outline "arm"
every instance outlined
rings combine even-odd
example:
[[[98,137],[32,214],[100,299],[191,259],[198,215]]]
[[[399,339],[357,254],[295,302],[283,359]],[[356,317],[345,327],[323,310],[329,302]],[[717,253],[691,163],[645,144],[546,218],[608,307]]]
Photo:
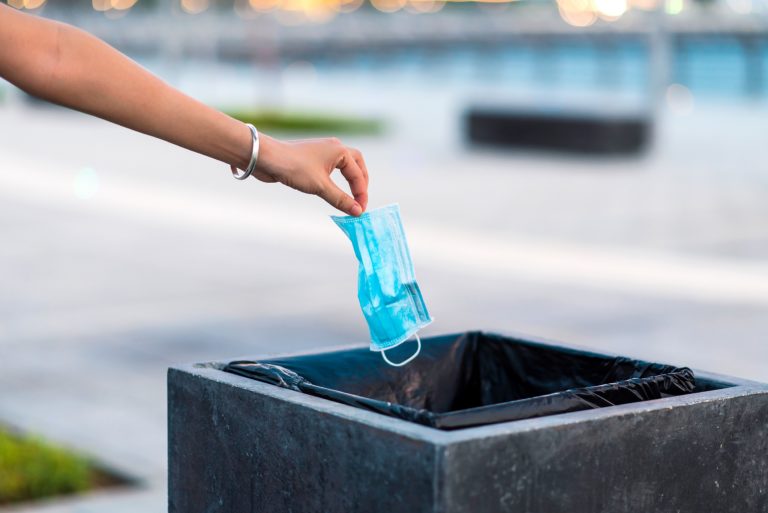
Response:
[[[0,75],[26,92],[52,102],[93,115],[123,126],[161,139],[242,169],[247,166],[252,144],[250,131],[244,124],[176,90],[100,40],[74,27],[24,14],[0,3]],[[280,182],[302,192],[318,195],[335,207],[351,215],[359,215],[367,206],[368,173],[362,156],[359,151],[343,146],[336,138],[283,142],[262,134],[258,164],[253,176],[265,182]],[[329,177],[338,168],[349,183],[354,199],[337,187]]]

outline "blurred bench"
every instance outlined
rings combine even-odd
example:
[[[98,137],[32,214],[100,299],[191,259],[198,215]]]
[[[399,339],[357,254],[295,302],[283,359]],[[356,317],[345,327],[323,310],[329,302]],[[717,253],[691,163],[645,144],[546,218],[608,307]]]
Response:
[[[470,144],[501,147],[539,149],[588,154],[627,154],[640,153],[648,147],[652,133],[652,118],[648,113],[615,113],[580,111],[571,111],[560,109],[546,110],[479,107],[473,107],[467,110],[465,117],[465,134]]]

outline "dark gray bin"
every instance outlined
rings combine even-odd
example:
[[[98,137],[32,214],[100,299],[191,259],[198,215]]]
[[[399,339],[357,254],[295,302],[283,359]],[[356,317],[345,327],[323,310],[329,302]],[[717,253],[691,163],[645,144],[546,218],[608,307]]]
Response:
[[[472,107],[466,113],[464,119],[465,134],[470,143],[487,146],[547,150],[583,154],[606,155],[638,154],[647,149],[651,141],[653,128],[653,121],[648,113],[625,112],[615,113],[600,111],[583,111],[570,109],[534,110],[528,108]]]
[[[168,373],[169,429],[169,512],[174,513],[220,512],[369,513],[491,513],[636,513],[768,512],[768,385],[696,371],[697,392],[683,396],[444,432],[221,371],[227,361],[172,367]]]

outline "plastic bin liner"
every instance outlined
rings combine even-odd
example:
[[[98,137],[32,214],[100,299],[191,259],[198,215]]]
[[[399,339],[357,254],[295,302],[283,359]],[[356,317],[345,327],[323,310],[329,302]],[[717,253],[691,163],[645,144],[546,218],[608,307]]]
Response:
[[[692,392],[695,384],[693,372],[689,369],[609,356],[481,332],[468,332],[463,334],[434,337],[423,340],[422,356],[407,367],[395,368],[387,365],[374,353],[362,348],[255,361],[233,361],[224,370],[279,386],[440,429],[454,429],[630,403]]]

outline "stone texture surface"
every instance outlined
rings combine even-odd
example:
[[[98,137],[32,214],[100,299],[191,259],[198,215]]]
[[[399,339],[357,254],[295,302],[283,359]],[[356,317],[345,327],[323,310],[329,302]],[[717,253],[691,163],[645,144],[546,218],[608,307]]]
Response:
[[[489,430],[484,435],[446,448],[444,470],[444,513],[546,512],[551,513],[637,513],[660,512],[693,513],[708,511],[726,513],[768,511],[768,490],[764,484],[768,471],[768,387],[746,386],[705,393],[707,399],[691,396],[668,400],[669,404],[623,407],[576,416],[579,420],[560,425],[553,418],[543,426],[510,434],[497,434]]]
[[[654,401],[447,432],[435,430],[219,371],[213,364],[203,367],[188,365],[169,370],[169,512],[174,513],[218,512],[389,513],[645,513],[652,511],[739,513],[745,511],[764,511],[768,505],[764,476],[768,473],[768,385],[698,373],[702,386],[719,380],[730,387]]]
[[[417,438],[389,427],[392,423],[360,422],[355,411],[345,416],[314,408],[312,404],[323,400],[296,403],[285,399],[268,385],[257,383],[254,388],[231,386],[213,376],[197,376],[173,369],[169,374],[169,509],[170,513],[221,512],[321,512],[330,513],[367,512],[432,511],[438,452],[429,437]]]

